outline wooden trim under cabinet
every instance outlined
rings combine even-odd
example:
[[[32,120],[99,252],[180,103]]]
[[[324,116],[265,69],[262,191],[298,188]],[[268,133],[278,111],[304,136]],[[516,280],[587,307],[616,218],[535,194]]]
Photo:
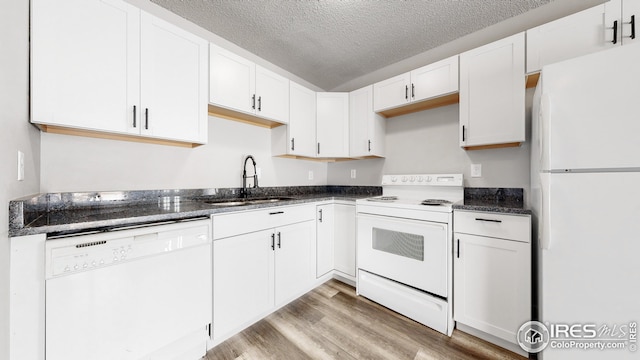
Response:
[[[266,119],[253,115],[240,112],[209,104],[208,107],[208,112],[209,116],[213,116],[218,117],[225,119],[244,123],[257,126],[271,129],[286,124]]]
[[[463,149],[466,150],[482,150],[491,149],[504,148],[517,147],[521,146],[522,142],[510,142],[512,143],[496,144],[485,145],[471,146],[464,146]]]
[[[159,139],[151,138],[133,135],[117,134],[81,129],[68,128],[54,125],[35,124],[41,131],[56,134],[87,137],[113,140],[134,142],[183,147],[190,148],[194,148],[204,144]]]
[[[430,99],[424,101],[416,102],[408,103],[410,104],[379,112],[379,114],[387,118],[395,117],[421,111],[430,109],[454,104],[459,103],[459,93],[457,92],[455,93]]]

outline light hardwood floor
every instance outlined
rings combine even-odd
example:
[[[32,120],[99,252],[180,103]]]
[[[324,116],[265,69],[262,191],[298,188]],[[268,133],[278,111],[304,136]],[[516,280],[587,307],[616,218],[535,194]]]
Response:
[[[356,296],[354,288],[335,280],[331,280],[322,285],[209,351],[204,359],[208,360],[229,359],[434,359],[526,359],[518,355],[456,330],[450,338],[362,297]]]

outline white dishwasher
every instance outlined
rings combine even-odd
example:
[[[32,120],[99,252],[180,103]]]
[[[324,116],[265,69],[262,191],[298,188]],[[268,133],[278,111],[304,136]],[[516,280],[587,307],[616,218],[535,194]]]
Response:
[[[85,235],[48,239],[45,244],[46,256],[46,360],[105,359],[133,360],[146,359],[197,359],[205,355],[212,314],[211,222],[207,219],[150,226]]]

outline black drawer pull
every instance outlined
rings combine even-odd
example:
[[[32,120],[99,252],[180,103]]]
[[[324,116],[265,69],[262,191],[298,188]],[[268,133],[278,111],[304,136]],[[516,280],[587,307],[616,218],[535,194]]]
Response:
[[[273,232],[271,235],[271,246],[272,250],[275,250],[275,235]]]
[[[285,212],[283,211],[278,211],[276,212],[270,212],[269,215],[273,215],[282,214]]]
[[[500,223],[503,221],[501,220],[491,219],[475,218],[476,221],[480,221],[491,222]]]

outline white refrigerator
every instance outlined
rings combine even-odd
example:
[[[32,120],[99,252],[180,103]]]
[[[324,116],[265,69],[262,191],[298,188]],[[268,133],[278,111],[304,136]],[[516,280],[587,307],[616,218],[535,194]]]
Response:
[[[537,307],[540,321],[550,328],[550,338],[574,340],[573,348],[562,348],[549,344],[538,356],[544,360],[567,359],[640,359],[640,350],[629,351],[640,343],[633,341],[633,322],[640,322],[640,44],[634,43],[544,67],[535,93],[532,119],[531,200],[534,219],[534,236],[537,240]],[[585,350],[581,348],[596,342],[619,344],[626,337],[626,349]],[[574,331],[567,336],[566,327]]]

